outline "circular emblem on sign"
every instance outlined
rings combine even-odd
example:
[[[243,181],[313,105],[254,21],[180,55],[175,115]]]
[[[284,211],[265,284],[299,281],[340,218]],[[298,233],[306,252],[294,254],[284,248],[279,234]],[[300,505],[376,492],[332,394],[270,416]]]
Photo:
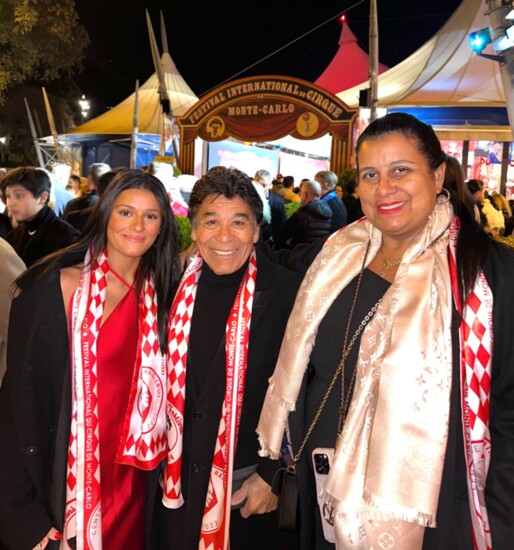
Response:
[[[296,124],[296,128],[299,134],[306,137],[310,137],[316,133],[319,127],[319,118],[314,113],[306,112],[298,117]]]
[[[218,116],[214,116],[209,119],[206,124],[206,128],[209,135],[213,138],[219,138],[224,134],[225,130],[225,126],[224,122],[222,118]]]

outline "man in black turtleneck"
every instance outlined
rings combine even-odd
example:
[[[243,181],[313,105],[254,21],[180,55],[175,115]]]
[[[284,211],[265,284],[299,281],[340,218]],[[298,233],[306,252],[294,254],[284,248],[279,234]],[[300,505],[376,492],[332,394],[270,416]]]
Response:
[[[173,480],[173,486],[184,500],[169,507],[162,504],[163,494],[157,483],[151,484],[157,495],[153,517],[153,550],[213,548],[227,548],[229,542],[231,550],[283,550],[296,547],[294,536],[277,530],[276,499],[271,490],[273,474],[279,466],[278,461],[259,456],[256,427],[269,378],[274,370],[284,331],[301,279],[299,275],[267,260],[254,246],[258,240],[263,212],[263,203],[249,176],[238,169],[221,167],[213,168],[195,183],[189,201],[189,214],[192,224],[192,238],[199,254],[193,256],[178,291],[170,332],[171,376],[175,393],[183,382],[184,399],[168,405],[173,412],[168,437],[174,444],[172,461],[181,458],[180,471]]]
[[[51,181],[47,172],[43,169],[32,167],[18,167],[9,172],[1,181],[2,192],[10,214],[15,222],[15,226],[9,233],[6,238],[28,267],[40,258],[72,243],[78,238],[80,232],[71,225],[58,217],[48,205],[51,187]]]

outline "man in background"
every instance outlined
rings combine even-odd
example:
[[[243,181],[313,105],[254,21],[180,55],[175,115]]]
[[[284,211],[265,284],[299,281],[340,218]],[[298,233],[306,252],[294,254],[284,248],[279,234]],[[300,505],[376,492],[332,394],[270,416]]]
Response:
[[[272,241],[272,246],[276,238],[279,227],[286,221],[285,204],[283,199],[279,196],[271,192],[272,181],[272,177],[269,171],[262,169],[256,172],[253,179],[253,182],[260,196],[265,198],[264,205],[263,217],[269,226],[263,230],[271,235],[264,235],[264,240]]]
[[[74,198],[67,204],[62,216],[66,220],[68,213],[77,210],[90,207],[97,203],[99,198],[98,195],[98,180],[100,176],[111,169],[110,165],[106,163],[92,163],[88,170],[88,192],[79,197]]]
[[[292,214],[289,218],[278,230],[276,241],[276,248],[294,248],[297,244],[304,243],[310,243],[322,237],[328,236],[331,232],[331,225],[332,211],[326,202],[320,200],[322,191],[319,182],[308,180],[303,182],[301,188],[300,195],[302,206]]]
[[[321,184],[322,192],[321,200],[327,203],[332,211],[331,227],[332,233],[347,225],[347,209],[343,202],[339,197],[336,190],[337,181],[337,175],[332,171],[327,170],[317,171],[314,177],[315,181]]]
[[[50,205],[53,209],[57,216],[62,216],[66,206],[71,200],[75,198],[76,195],[66,189],[71,171],[71,167],[67,164],[63,162],[57,162],[50,168],[50,178],[52,182]]]

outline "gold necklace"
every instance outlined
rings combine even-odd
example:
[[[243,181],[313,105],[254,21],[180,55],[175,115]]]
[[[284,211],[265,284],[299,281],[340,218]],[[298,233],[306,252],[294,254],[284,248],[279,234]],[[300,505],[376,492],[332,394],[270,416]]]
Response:
[[[384,255],[381,247],[380,252],[382,256],[383,264],[381,271],[380,271],[378,276],[383,277],[384,275],[390,268],[400,264],[402,260],[402,258],[395,260],[387,260]],[[449,224],[426,248],[429,249],[436,245],[446,234],[449,227]]]
[[[401,258],[396,260],[387,260],[384,256],[382,249],[380,249],[383,261],[383,266],[379,274],[380,277],[383,277],[384,275],[390,268],[400,264],[402,259]]]

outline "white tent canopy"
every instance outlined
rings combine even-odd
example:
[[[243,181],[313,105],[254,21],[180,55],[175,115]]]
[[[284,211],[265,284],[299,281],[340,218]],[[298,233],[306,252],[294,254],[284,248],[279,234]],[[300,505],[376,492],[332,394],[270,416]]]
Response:
[[[477,56],[471,49],[468,38],[469,33],[489,25],[489,20],[485,12],[487,8],[484,0],[463,0],[455,12],[441,29],[425,44],[405,60],[378,76],[378,107],[407,106],[486,106],[505,107],[505,99],[498,62]],[[358,107],[359,91],[368,87],[370,82],[366,82],[335,94],[352,108]]]

